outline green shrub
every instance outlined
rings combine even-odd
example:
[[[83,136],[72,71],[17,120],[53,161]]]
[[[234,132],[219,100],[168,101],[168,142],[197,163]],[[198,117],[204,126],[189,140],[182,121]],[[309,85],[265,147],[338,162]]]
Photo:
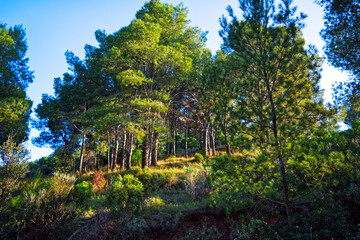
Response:
[[[131,162],[132,166],[137,166],[141,165],[142,157],[142,153],[140,149],[136,148],[134,149],[133,149],[132,153]]]
[[[132,175],[127,174],[123,176],[119,175],[113,180],[108,196],[108,201],[122,208],[133,207],[136,209],[140,207],[141,203],[144,193],[144,189],[143,185],[139,179]]]
[[[254,157],[229,157],[226,153],[225,155],[216,157],[210,173],[210,181],[213,188],[212,197],[215,206],[220,207],[224,207],[228,213],[231,211],[237,211],[249,206],[253,205],[257,198],[268,198],[272,197],[277,198],[279,194],[277,189],[280,177],[276,166],[269,157],[268,155],[264,154]]]
[[[137,167],[133,167],[127,170],[127,174],[135,175],[136,176],[140,176],[138,175],[142,174],[143,170],[141,167],[135,166]]]
[[[274,239],[282,239],[277,232],[272,229],[269,224],[259,219],[251,218],[249,223],[243,225],[239,228],[235,229],[231,232],[231,239],[242,239],[246,240],[259,239],[267,240]]]
[[[200,168],[196,168],[189,166],[184,168],[186,176],[185,182],[185,190],[188,195],[193,199],[196,199],[205,196],[210,190],[208,185],[206,181],[205,172],[199,169]]]
[[[67,220],[73,217],[75,213],[69,208],[65,207],[72,188],[72,184],[62,178],[56,177],[42,179],[38,177],[24,183],[23,190],[9,200],[6,207],[0,215],[0,239],[2,234],[15,229],[18,231],[30,225],[37,228],[44,228],[62,223]]]
[[[73,199],[75,203],[79,206],[85,203],[91,197],[92,191],[92,187],[87,181],[83,181],[80,183],[75,185],[73,191]]]
[[[196,153],[194,156],[194,158],[195,162],[200,163],[202,163],[204,159],[203,155],[199,153]]]
[[[170,188],[177,185],[179,182],[179,178],[176,174],[172,172],[168,172],[163,175],[163,181],[164,187],[169,188]]]
[[[162,198],[158,197],[148,197],[144,202],[144,207],[149,210],[152,211],[157,211],[164,207],[165,207],[165,202]]]

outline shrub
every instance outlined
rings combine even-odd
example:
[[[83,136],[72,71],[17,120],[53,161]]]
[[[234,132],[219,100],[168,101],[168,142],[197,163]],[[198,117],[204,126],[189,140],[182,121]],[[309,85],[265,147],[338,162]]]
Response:
[[[250,239],[248,240],[257,239],[269,240],[272,239],[282,239],[278,234],[276,231],[272,230],[272,228],[265,222],[259,219],[251,218],[249,223],[247,224],[242,225],[241,228],[235,229],[231,232],[231,238],[234,239]]]
[[[137,166],[141,165],[142,157],[142,153],[140,149],[136,148],[134,149],[133,149],[132,153],[131,162],[132,166]]]
[[[143,171],[141,167],[136,167],[138,166],[134,167],[133,167],[128,170],[127,169],[127,173],[132,175],[139,176],[141,174],[142,174]]]
[[[79,206],[85,203],[91,196],[92,192],[92,188],[90,184],[86,181],[82,181],[81,183],[75,185],[73,191],[73,199],[78,206]]]
[[[272,162],[270,158],[265,154],[260,155],[256,157],[229,157],[227,154],[215,157],[215,162],[212,166],[210,177],[211,184],[214,190],[212,193],[212,198],[216,207],[224,207],[228,213],[235,211],[241,210],[245,207],[253,205],[257,198],[261,197],[262,198],[278,197],[277,186],[280,177],[276,167]]]
[[[56,225],[65,221],[74,216],[74,212],[70,209],[65,207],[67,200],[73,186],[66,180],[56,177],[44,179],[39,177],[28,181],[22,192],[19,192],[17,196],[12,197],[7,204],[7,208],[0,215],[0,236],[14,228],[18,231],[31,224],[33,227],[42,228]]]
[[[196,153],[194,156],[194,161],[198,163],[202,163],[204,159],[203,155],[199,153]]]
[[[168,188],[175,186],[179,182],[179,178],[176,174],[172,172],[167,172],[169,173],[165,173],[163,177],[164,181],[164,185],[167,189]]]
[[[189,166],[188,167],[184,167],[186,175],[185,184],[185,190],[188,195],[193,199],[195,199],[205,195],[209,192],[209,188],[207,182],[206,183],[205,173],[199,169]]]
[[[103,174],[99,172],[95,172],[92,177],[92,185],[94,190],[97,191],[101,191],[104,187],[106,183],[106,181]]]
[[[148,197],[144,202],[145,209],[146,208],[150,210],[155,211],[159,210],[165,206],[165,203],[163,199],[159,197]]]
[[[139,179],[132,175],[126,174],[123,178],[120,174],[113,180],[108,196],[108,201],[119,206],[121,208],[134,207],[135,209],[139,208],[144,194],[144,189],[143,185]]]
[[[0,212],[2,212],[3,207],[17,189],[18,188],[20,179],[24,176],[28,169],[27,158],[28,160],[28,153],[26,149],[20,144],[18,144],[13,140],[14,136],[10,135],[7,140],[0,146]]]

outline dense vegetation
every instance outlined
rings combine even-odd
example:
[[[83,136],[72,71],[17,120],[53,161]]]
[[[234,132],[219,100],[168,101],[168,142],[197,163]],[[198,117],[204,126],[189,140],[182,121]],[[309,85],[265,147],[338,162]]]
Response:
[[[55,96],[44,94],[35,111],[38,119],[33,124],[42,133],[32,141],[39,146],[48,145],[56,151],[50,156],[27,164],[27,152],[20,143],[26,138],[31,101],[26,98],[25,90],[33,77],[27,66],[25,34],[21,27],[8,28],[0,24],[0,144],[0,239],[206,239],[360,239],[359,197],[360,191],[360,150],[359,137],[357,64],[341,59],[348,48],[335,39],[343,37],[340,31],[331,30],[340,27],[334,21],[359,10],[359,4],[335,1],[318,1],[325,6],[326,28],[322,34],[327,43],[326,52],[334,65],[351,71],[353,78],[348,84],[340,85],[335,89],[336,101],[334,105],[324,103],[319,85],[322,60],[314,46],[306,46],[301,33],[305,14],[297,13],[290,0],[282,0],[277,8],[273,0],[240,0],[240,8],[243,14],[241,18],[236,17],[231,7],[227,8],[230,19],[224,17],[220,20],[223,43],[221,49],[213,56],[205,46],[206,34],[196,27],[190,26],[186,8],[182,4],[175,6],[151,0],[140,9],[131,23],[111,35],[99,30],[95,34],[99,46],[85,45],[85,59],[81,60],[70,51],[65,54],[71,71],[54,80]],[[340,132],[336,123],[345,117],[350,129]],[[356,27],[358,18],[350,19]]]

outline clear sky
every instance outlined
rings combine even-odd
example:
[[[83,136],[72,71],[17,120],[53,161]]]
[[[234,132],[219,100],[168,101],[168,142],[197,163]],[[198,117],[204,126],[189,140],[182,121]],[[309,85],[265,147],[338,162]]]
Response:
[[[0,0],[0,22],[5,23],[10,27],[21,23],[25,29],[27,38],[29,65],[34,72],[34,82],[29,86],[27,93],[35,108],[41,101],[41,95],[44,93],[53,94],[53,79],[62,76],[68,69],[64,54],[67,50],[74,52],[80,59],[84,57],[84,44],[96,45],[94,33],[97,29],[104,30],[108,33],[112,33],[129,24],[137,12],[144,4],[146,0],[15,0]],[[209,31],[208,36],[207,47],[211,49],[213,53],[220,48],[222,41],[218,33],[220,28],[219,19],[223,14],[227,17],[226,6],[231,5],[235,11],[236,15],[240,16],[238,0],[162,0],[162,2],[178,5],[181,1],[189,10],[189,17],[192,26],[198,26],[204,31]],[[324,43],[319,34],[323,26],[323,10],[311,0],[294,0],[294,5],[298,6],[298,10],[309,16],[305,21],[306,26],[303,32],[306,43],[316,45],[321,55],[324,55],[322,50]],[[321,87],[325,89],[325,101],[331,101],[331,86],[337,81],[343,81],[347,79],[346,74],[330,66],[324,62],[321,83]],[[52,149],[34,147],[30,141],[27,145],[31,152],[31,160],[35,160],[52,153]],[[38,132],[32,128],[30,138],[37,136]]]

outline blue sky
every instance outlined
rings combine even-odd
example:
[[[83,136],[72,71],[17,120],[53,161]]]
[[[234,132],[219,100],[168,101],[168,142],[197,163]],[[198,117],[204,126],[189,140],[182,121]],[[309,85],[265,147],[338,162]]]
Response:
[[[27,91],[28,96],[34,103],[35,108],[41,101],[41,95],[44,93],[53,94],[53,79],[62,76],[68,69],[64,54],[67,50],[74,52],[80,59],[84,57],[84,44],[96,45],[94,33],[97,29],[104,30],[108,33],[112,33],[129,24],[134,17],[136,12],[144,5],[145,0],[134,0],[128,1],[120,0],[27,0],[0,0],[0,22],[5,23],[9,26],[22,24],[26,31],[28,50],[29,66],[34,72],[34,83],[30,85]],[[220,28],[219,19],[223,14],[227,17],[226,6],[231,5],[235,11],[236,15],[240,16],[238,0],[183,0],[184,5],[189,9],[189,19],[191,19],[191,25],[200,27],[204,31],[209,31],[207,45],[213,52],[220,48],[222,41],[218,34]],[[305,21],[306,26],[303,32],[306,43],[316,45],[321,55],[324,55],[322,50],[324,43],[319,34],[323,26],[323,10],[311,0],[294,0],[294,5],[298,6],[299,11],[306,13],[308,17]],[[330,66],[324,62],[321,83],[321,87],[325,89],[325,101],[331,101],[331,86],[337,81],[343,81],[347,80],[347,74]],[[27,145],[31,153],[31,160],[35,160],[50,154],[53,150],[46,148],[36,148],[30,141]],[[166,3],[179,4],[181,0],[161,0]],[[32,128],[30,138],[35,136],[39,133]]]

